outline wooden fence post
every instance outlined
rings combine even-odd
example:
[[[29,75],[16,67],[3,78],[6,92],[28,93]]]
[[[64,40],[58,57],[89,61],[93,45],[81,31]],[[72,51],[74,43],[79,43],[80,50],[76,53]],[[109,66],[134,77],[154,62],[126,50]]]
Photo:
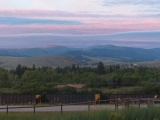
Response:
[[[7,107],[7,115],[8,113],[8,105]]]
[[[90,111],[90,102],[88,100],[88,111]]]
[[[61,102],[61,114],[62,116],[63,108],[63,104]]]
[[[115,102],[115,110],[118,110],[118,104],[119,103]]]
[[[35,103],[34,105],[34,115],[35,113]]]
[[[127,110],[129,107],[129,103],[130,105],[129,97],[127,100]]]
[[[139,98],[138,105],[140,109],[140,100]]]

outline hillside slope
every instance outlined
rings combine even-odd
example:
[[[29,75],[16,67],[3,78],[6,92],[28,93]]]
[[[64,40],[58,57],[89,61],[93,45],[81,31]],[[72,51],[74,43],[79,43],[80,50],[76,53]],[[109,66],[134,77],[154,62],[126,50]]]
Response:
[[[65,54],[69,56],[73,56],[77,58],[78,59],[98,58],[105,59],[109,59],[114,61],[125,62],[136,62],[149,61],[153,61],[160,60],[160,48],[150,49],[136,48],[128,47],[124,47],[109,45],[105,45],[103,46],[94,46],[90,48],[84,49],[86,50],[69,51],[65,53]]]
[[[149,49],[137,48],[129,47],[125,47],[109,45],[101,45],[99,46],[95,46],[83,49],[82,48],[80,49],[70,48],[62,46],[58,46],[45,48],[35,48],[17,49],[0,49],[0,56],[4,56],[21,57],[27,57],[46,56],[66,56],[77,59],[81,61],[87,60],[88,61],[95,59],[103,60],[103,59],[112,61],[125,62],[134,62],[153,61],[159,61],[160,59],[160,48]]]
[[[6,57],[2,56],[4,57],[0,57],[0,67],[5,68],[10,68],[8,69],[16,68],[17,65],[20,64],[24,66],[27,66],[32,67],[34,63],[37,66],[35,67],[39,67],[46,66],[55,67],[59,66],[61,67],[68,66],[74,64],[79,64],[79,61],[76,59],[70,57],[60,56],[46,56],[30,57]]]

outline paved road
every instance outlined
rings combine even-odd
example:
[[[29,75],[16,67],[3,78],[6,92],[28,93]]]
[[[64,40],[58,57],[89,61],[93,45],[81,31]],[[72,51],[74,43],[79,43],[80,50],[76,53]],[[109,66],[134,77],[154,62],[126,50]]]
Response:
[[[34,111],[34,107],[32,106],[8,106],[8,111],[11,112],[30,112]],[[71,105],[67,106],[64,106],[62,107],[63,111],[88,111],[89,107],[88,109],[88,105]],[[44,106],[46,107],[40,107],[36,106],[35,111],[44,112],[60,111],[61,111],[61,106],[56,106],[48,107]],[[114,105],[90,105],[90,110],[103,109],[108,109],[113,110],[115,109]],[[7,110],[7,106],[0,106],[0,112],[6,112]],[[32,107],[30,108],[19,108],[21,107]]]
[[[8,111],[11,112],[32,112],[34,111],[34,107],[32,106],[8,106]],[[64,106],[62,107],[63,111],[88,111],[89,107],[88,109],[88,105],[71,105],[67,106]],[[41,112],[50,112],[54,111],[52,112],[59,111],[60,113],[61,109],[61,106],[56,106],[48,107],[44,106],[46,107],[40,107],[36,106],[35,111],[38,112],[36,111]],[[108,105],[90,105],[90,110],[115,110],[115,105],[111,105],[107,104]],[[6,112],[7,110],[7,106],[0,106],[0,112]],[[118,109],[125,109],[125,107],[123,106],[119,106]],[[141,107],[145,107],[148,105],[141,105]],[[21,107],[32,107],[30,108],[19,108]],[[137,106],[138,108],[138,105],[134,105]]]

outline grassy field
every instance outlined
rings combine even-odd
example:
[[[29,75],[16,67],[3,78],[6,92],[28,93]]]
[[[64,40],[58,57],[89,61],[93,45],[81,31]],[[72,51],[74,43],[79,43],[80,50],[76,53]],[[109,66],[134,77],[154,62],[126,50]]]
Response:
[[[59,66],[62,67],[74,64],[78,64],[79,62],[78,60],[70,57],[60,56],[47,56],[31,57],[12,57],[0,56],[0,67],[10,69],[15,69],[18,64],[22,64],[20,65],[25,66],[32,67],[34,63],[37,66],[35,67],[39,67],[46,66],[55,67]]]
[[[34,116],[34,113],[8,113],[10,114],[4,113],[0,113],[0,120],[160,120],[160,109],[157,107],[150,107],[148,108],[140,108],[142,109],[136,108],[129,108],[128,110],[110,111],[104,111],[106,110],[101,111],[97,111],[81,112],[66,112],[62,115],[58,112],[53,112],[55,113],[49,112],[36,113]]]

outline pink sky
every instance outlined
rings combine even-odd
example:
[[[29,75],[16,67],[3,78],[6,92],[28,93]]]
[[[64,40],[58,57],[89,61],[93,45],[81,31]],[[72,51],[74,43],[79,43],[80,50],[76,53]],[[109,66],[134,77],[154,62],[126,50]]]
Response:
[[[20,34],[39,33],[47,33],[66,34],[110,34],[122,32],[134,31],[159,30],[160,27],[159,20],[148,19],[124,20],[114,19],[110,20],[98,19],[82,19],[78,20],[81,24],[75,25],[70,25],[44,24],[31,24],[27,25],[23,24],[17,25],[0,25],[0,35],[15,34]],[[77,20],[77,17],[76,19],[71,19],[73,20]],[[64,18],[63,19],[64,21]]]
[[[9,36],[9,38],[5,40],[11,41],[11,36],[18,36],[22,34],[28,35],[29,37],[28,39],[32,39],[31,35],[40,33],[45,36],[44,40],[47,43],[48,38],[47,38],[46,34],[53,34],[52,39],[54,40],[54,34],[60,34],[69,36],[76,35],[92,35],[90,36],[96,35],[98,36],[103,34],[112,36],[115,35],[120,34],[119,38],[113,37],[112,39],[107,37],[103,39],[105,44],[110,43],[117,45],[116,41],[119,41],[119,45],[129,45],[135,47],[145,46],[150,47],[157,47],[159,43],[159,38],[158,34],[153,34],[154,31],[160,31],[160,25],[159,23],[160,19],[160,7],[159,9],[160,2],[157,0],[153,0],[151,3],[150,0],[137,0],[133,1],[129,0],[121,0],[121,2],[118,0],[107,0],[109,1],[101,0],[84,0],[86,1],[64,0],[30,0],[0,0],[0,43],[7,45],[4,47],[10,47],[14,45],[8,44],[11,42],[6,42],[1,38]],[[99,39],[97,38],[97,42],[93,42],[91,37],[88,41],[88,45],[94,45],[99,43],[104,44],[98,41]],[[61,45],[61,42],[52,42],[56,45]],[[150,37],[144,34],[146,31],[150,33]],[[133,35],[130,39],[129,33],[133,33],[134,37]],[[82,41],[80,36],[78,43]],[[153,44],[146,44],[149,42],[153,42]],[[128,38],[124,37],[128,34]],[[77,41],[75,39],[75,47]],[[140,38],[140,33],[143,33]],[[19,42],[15,42],[16,44]],[[76,46],[80,47],[79,45]],[[112,42],[109,41],[112,40]],[[80,44],[83,45],[83,43]]]

